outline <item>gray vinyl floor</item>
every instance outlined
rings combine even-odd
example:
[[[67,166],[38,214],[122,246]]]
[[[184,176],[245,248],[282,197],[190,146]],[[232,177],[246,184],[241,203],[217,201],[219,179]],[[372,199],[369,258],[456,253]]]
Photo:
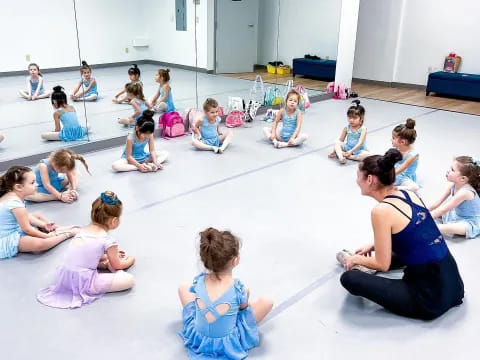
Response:
[[[40,133],[54,130],[53,111],[49,98],[35,101],[27,101],[18,96],[18,90],[25,87],[25,76],[3,77],[0,83],[0,135],[7,137],[0,145],[0,161],[49,151],[81,142],[50,142],[40,139]],[[118,117],[127,117],[133,112],[130,104],[114,104],[111,100],[123,87],[129,81],[127,71],[129,66],[94,69],[93,74],[98,83],[99,99],[94,102],[87,102],[84,109],[83,102],[70,103],[75,107],[81,122],[91,126],[92,130],[88,141],[96,141],[124,135],[129,130],[117,123]],[[197,73],[198,79],[199,108],[206,97],[213,97],[223,106],[227,105],[229,96],[238,96],[248,99],[253,82],[251,81],[201,73]],[[171,84],[174,101],[177,108],[181,114],[186,108],[196,107],[195,72],[176,68],[171,68]],[[63,86],[68,96],[78,83],[80,76],[78,71],[48,73],[44,75],[45,89],[51,90],[54,86],[59,85]],[[159,85],[153,79],[158,66],[149,64],[139,65],[142,72],[142,79],[144,86],[144,93],[147,99],[152,98]],[[311,89],[308,94],[314,95],[322,93]],[[279,88],[283,91],[285,87],[279,81]],[[274,86],[265,83],[265,87]]]
[[[107,295],[94,303],[75,310],[52,309],[37,303],[35,296],[39,289],[49,285],[68,245],[68,241],[43,254],[21,254],[15,258],[0,262],[1,291],[0,296],[0,343],[3,359],[122,359],[183,359],[188,357],[176,332],[181,328],[181,307],[177,297],[177,284],[190,280],[202,270],[196,250],[197,233],[209,226],[230,229],[242,239],[241,262],[234,274],[250,287],[252,297],[272,296],[276,304],[269,317],[260,325],[261,345],[249,353],[251,359],[468,359],[476,348],[480,324],[480,288],[477,271],[480,240],[449,239],[448,244],[457,261],[465,283],[466,295],[463,305],[453,309],[439,319],[427,322],[401,318],[366,300],[349,295],[339,284],[342,269],[335,262],[335,252],[343,248],[353,249],[372,240],[370,210],[375,204],[373,199],[362,197],[355,183],[356,162],[342,166],[326,157],[346,121],[345,112],[350,102],[329,100],[314,104],[306,113],[303,131],[311,136],[303,148],[275,149],[261,138],[263,122],[257,120],[251,127],[234,129],[234,140],[230,148],[222,155],[192,150],[188,137],[156,141],[157,149],[167,149],[171,155],[164,171],[148,174],[133,173],[113,174],[109,165],[121,155],[122,147],[91,153],[86,157],[92,171],[91,177],[81,169],[80,200],[74,204],[49,203],[29,206],[30,211],[40,212],[60,224],[88,224],[90,203],[102,191],[109,189],[117,192],[125,205],[122,224],[114,233],[123,248],[138,259],[130,271],[136,278],[136,286],[130,291]],[[446,172],[454,155],[478,153],[479,118],[474,116],[371,100],[361,100],[367,109],[368,145],[373,153],[382,153],[389,148],[392,128],[409,117],[417,119],[417,148],[421,155],[418,173],[422,187],[421,194],[429,204],[444,190]]]

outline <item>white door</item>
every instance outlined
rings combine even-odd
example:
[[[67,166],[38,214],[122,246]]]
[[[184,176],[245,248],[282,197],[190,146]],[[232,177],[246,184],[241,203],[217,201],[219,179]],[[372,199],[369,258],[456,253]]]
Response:
[[[216,73],[233,73],[252,72],[257,59],[257,34],[259,5],[258,0],[216,0]]]

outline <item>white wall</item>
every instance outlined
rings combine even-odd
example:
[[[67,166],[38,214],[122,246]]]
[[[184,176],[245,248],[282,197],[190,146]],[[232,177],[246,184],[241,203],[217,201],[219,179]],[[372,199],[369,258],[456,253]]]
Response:
[[[31,62],[37,62],[41,68],[52,68],[74,66],[79,64],[75,27],[73,5],[72,1],[58,1],[46,11],[41,13],[35,10],[39,5],[38,1],[30,0],[12,1],[0,11],[0,34],[2,34],[2,55],[0,59],[0,72],[25,70],[29,62],[25,57],[28,53],[31,57]],[[116,0],[82,0],[77,2],[77,10],[82,58],[93,64],[135,60],[145,58],[145,50],[131,48],[131,42],[134,37],[145,35],[145,29],[144,22],[139,21],[137,26],[127,26],[131,22],[132,14],[137,13],[136,17],[141,20],[144,16],[135,2],[126,2],[119,6]],[[129,53],[125,52],[125,47],[129,47]],[[27,31],[19,30],[26,27]]]
[[[337,0],[261,0],[259,10],[258,64],[263,64],[276,59],[276,46],[277,28],[278,4],[280,4],[279,60],[291,65],[293,58],[302,57],[306,54],[317,55],[323,58],[327,56],[331,59],[337,59],[337,48],[340,17],[341,1]]]
[[[119,62],[149,59],[183,65],[195,66],[194,43],[194,4],[192,0],[187,0],[187,31],[175,31],[175,0],[146,0],[128,1],[108,0],[81,0],[76,2],[81,52],[82,58],[91,64]],[[59,1],[40,15],[34,9],[39,6],[38,1],[30,0],[12,1],[0,11],[0,29],[2,48],[0,60],[0,72],[25,70],[29,62],[37,62],[41,68],[55,68],[79,65],[73,6],[72,1]],[[214,40],[214,0],[201,0],[197,7],[198,25],[197,29],[198,47],[198,67],[213,69]],[[138,37],[150,38],[149,47],[133,47],[133,40]],[[25,60],[28,53],[31,57],[31,61]],[[20,26],[25,27],[28,31],[19,30]]]
[[[194,27],[195,15],[194,17],[195,7],[193,0],[186,0],[187,8],[187,31],[176,31],[175,16],[175,0],[143,0],[146,5],[147,11],[145,22],[147,25],[147,33],[151,36],[150,51],[150,59],[189,66],[195,66],[195,34]],[[198,67],[213,69],[213,55],[208,55],[209,51],[213,54],[213,36],[208,36],[208,32],[213,30],[213,0],[201,0],[199,5],[197,5],[197,31]]]
[[[451,50],[464,57],[459,71],[480,74],[480,48],[475,40],[476,34],[480,33],[480,23],[477,18],[480,11],[480,0],[457,0],[453,2],[449,0],[361,0],[357,45],[355,59],[354,77],[374,80],[425,85],[427,80],[429,68],[433,71],[442,70],[444,58]]]
[[[397,40],[399,33],[402,6],[403,0],[361,0],[359,14],[355,55],[354,68],[353,74],[355,78],[366,79],[389,82],[393,82]]]

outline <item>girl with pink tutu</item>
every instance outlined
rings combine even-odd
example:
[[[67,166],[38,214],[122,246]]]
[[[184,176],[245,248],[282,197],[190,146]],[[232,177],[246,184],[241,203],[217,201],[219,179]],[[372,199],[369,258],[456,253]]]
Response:
[[[228,231],[220,231],[213,228],[209,228],[200,233],[200,257],[208,273],[203,273],[195,277],[192,285],[186,284],[179,287],[179,294],[183,309],[183,329],[180,333],[187,348],[191,359],[217,358],[222,359],[243,359],[248,356],[248,350],[259,344],[259,337],[257,325],[272,309],[273,303],[270,299],[260,298],[253,302],[249,303],[249,291],[240,280],[233,278],[232,271],[239,263],[240,240]]]
[[[64,264],[58,271],[55,284],[40,291],[37,296],[38,301],[48,306],[60,308],[76,308],[92,302],[108,292],[114,292],[126,290],[132,287],[134,282],[132,275],[122,271],[134,264],[135,259],[119,250],[116,241],[107,233],[119,226],[122,209],[122,203],[113,192],[105,191],[93,202],[91,212],[91,224],[83,228],[71,242],[66,254]],[[99,273],[97,268],[110,270],[110,272]]]

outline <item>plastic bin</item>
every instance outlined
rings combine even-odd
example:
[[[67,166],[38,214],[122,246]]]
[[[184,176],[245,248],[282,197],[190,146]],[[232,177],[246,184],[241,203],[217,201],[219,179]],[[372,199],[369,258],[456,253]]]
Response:
[[[270,73],[275,74],[277,70],[277,68],[276,67],[269,64],[267,64],[267,69],[268,73]]]
[[[277,68],[277,73],[282,75],[285,74],[289,74],[291,70],[290,66],[286,65],[283,65]]]

